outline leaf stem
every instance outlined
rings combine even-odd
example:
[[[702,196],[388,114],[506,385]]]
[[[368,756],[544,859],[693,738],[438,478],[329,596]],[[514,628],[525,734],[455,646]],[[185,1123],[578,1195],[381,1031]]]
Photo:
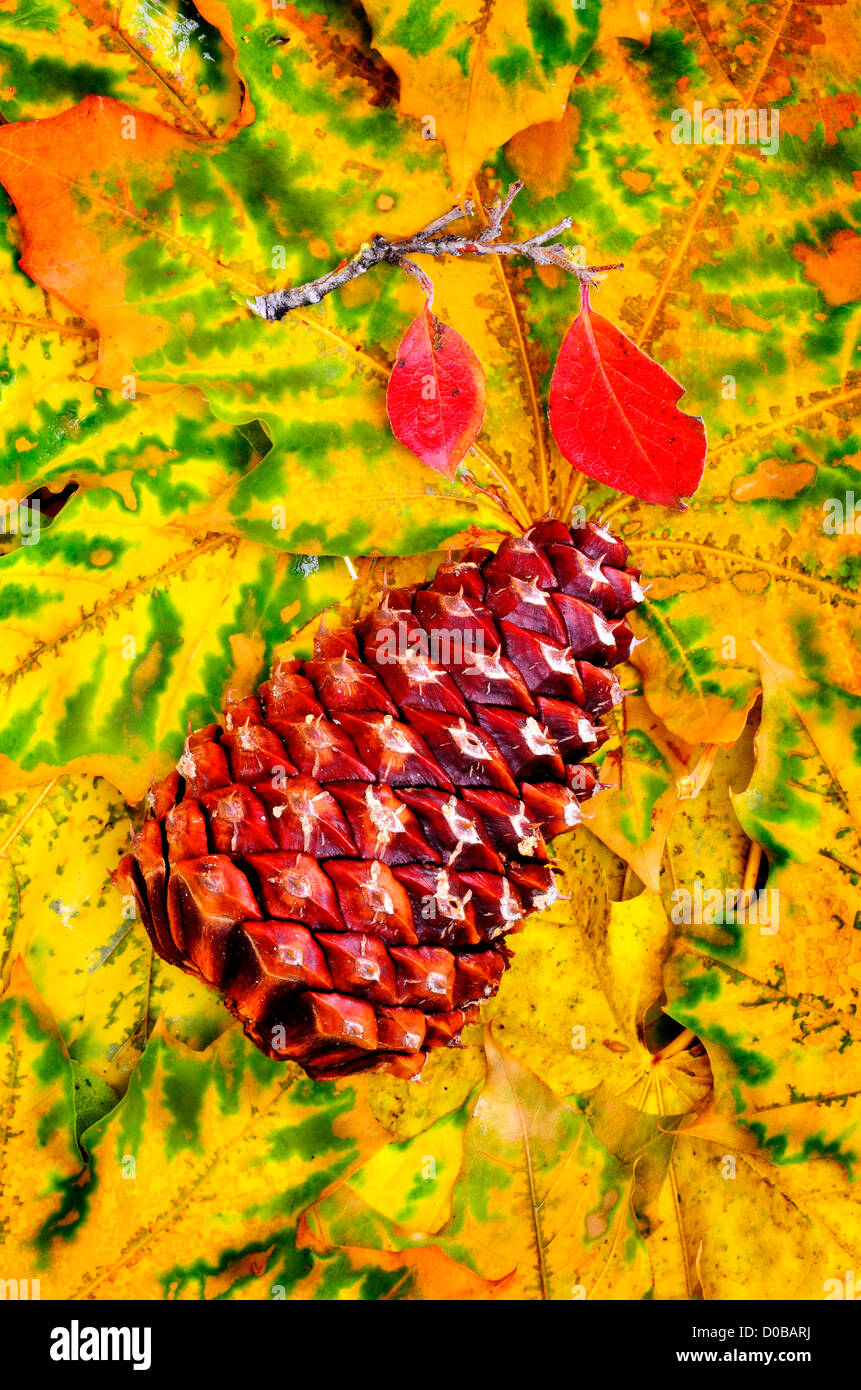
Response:
[[[572,469],[573,474],[570,485],[559,510],[555,515],[566,522],[575,502],[586,486],[586,475]]]
[[[688,1049],[694,1041],[697,1041],[697,1036],[691,1028],[685,1028],[661,1050],[653,1055],[652,1060],[653,1065],[666,1060]]]
[[[407,257],[403,257],[400,261],[401,268],[405,271],[420,284],[426,298],[425,309],[430,312],[434,297],[434,286],[432,281],[418,265]]]
[[[762,858],[762,848],[756,841],[751,840],[746,863],[742,886],[742,890],[745,895],[751,893],[755,886]]]
[[[497,480],[511,505],[499,498],[496,499],[497,504],[504,513],[515,520],[525,530],[532,524],[533,518],[527,503],[522,494],[503,466],[494,461],[476,442],[472,444],[470,451]]]
[[[520,355],[524,382],[532,419],[541,493],[541,512],[546,513],[549,508],[549,470],[544,429],[544,421],[525,339],[520,320],[516,299],[507,277],[501,260],[496,260],[494,267],[510,316],[515,346]],[[479,238],[480,242],[491,240],[499,234],[503,218],[521,185],[517,183],[511,186],[505,199],[483,211],[488,223]],[[521,494],[519,500],[526,515],[530,517],[530,510]],[[475,194],[479,198],[477,185],[473,183]]]

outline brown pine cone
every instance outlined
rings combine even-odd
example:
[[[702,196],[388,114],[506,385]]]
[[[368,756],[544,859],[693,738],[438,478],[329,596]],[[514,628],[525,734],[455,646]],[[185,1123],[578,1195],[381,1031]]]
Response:
[[[144,924],[159,955],[218,989],[251,1038],[267,1055],[295,1060],[317,1079],[383,1068],[415,1076],[432,1047],[455,1044],[482,1000],[494,994],[510,957],[504,938],[558,895],[545,841],[580,822],[580,803],[598,788],[597,772],[584,760],[609,737],[600,717],[623,698],[612,666],[627,659],[634,639],[625,615],[643,598],[624,543],[593,522],[573,530],[547,519],[492,551],[477,548],[438,569],[430,584],[385,593],[377,608],[350,630],[320,633],[312,661],[278,662],[256,695],[227,704],[223,722],[190,734],[176,771],[150,793],[151,814],[117,874],[132,886]]]

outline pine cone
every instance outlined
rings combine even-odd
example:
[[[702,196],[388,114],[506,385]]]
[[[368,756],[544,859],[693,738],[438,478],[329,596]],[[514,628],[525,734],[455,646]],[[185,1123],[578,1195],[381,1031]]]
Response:
[[[176,771],[150,793],[151,813],[117,877],[133,888],[143,922],[159,955],[218,989],[253,1041],[268,1055],[296,1060],[316,1079],[375,1069],[415,1076],[431,1048],[455,1044],[482,1000],[494,994],[510,957],[504,938],[558,896],[545,841],[581,820],[580,803],[599,786],[595,770],[584,760],[609,737],[600,717],[623,698],[612,666],[628,658],[634,640],[625,616],[643,598],[624,543],[593,523],[572,531],[547,519],[492,551],[477,548],[438,569],[431,583],[408,590],[387,590],[377,608],[352,629],[318,634],[313,661],[278,662],[256,696],[228,703],[223,722],[190,734]]]

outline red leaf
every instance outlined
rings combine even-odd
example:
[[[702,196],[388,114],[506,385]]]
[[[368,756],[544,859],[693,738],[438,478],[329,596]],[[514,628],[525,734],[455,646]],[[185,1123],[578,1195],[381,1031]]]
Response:
[[[707,450],[703,420],[680,412],[676,404],[685,389],[608,320],[590,311],[587,286],[582,288],[581,310],[562,343],[550,388],[550,421],[553,434],[564,457],[587,476],[644,500],[685,510],[680,497],[693,495],[701,479]]]
[[[458,466],[477,435],[483,421],[486,397],[484,372],[477,358],[463,338],[455,330],[437,320],[427,305],[401,341],[387,390],[387,411],[395,436],[424,462],[448,478],[453,478]]]

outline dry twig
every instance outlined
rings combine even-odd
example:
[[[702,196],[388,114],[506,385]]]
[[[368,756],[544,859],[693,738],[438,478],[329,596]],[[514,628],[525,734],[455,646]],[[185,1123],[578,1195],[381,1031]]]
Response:
[[[504,218],[522,185],[519,181],[510,187],[505,198],[486,210],[487,226],[476,236],[459,235],[448,231],[451,224],[474,215],[476,206],[468,200],[432,222],[411,237],[391,242],[380,234],[364,245],[352,259],[313,281],[250,299],[246,303],[262,318],[272,321],[281,319],[291,310],[316,304],[326,295],[381,263],[398,265],[419,280],[431,300],[433,287],[427,276],[410,258],[415,255],[446,256],[521,256],[539,265],[556,266],[577,277],[582,283],[591,284],[608,271],[622,268],[621,264],[585,267],[578,264],[572,249],[554,238],[571,227],[571,218],[566,217],[552,227],[520,243],[500,240]]]

